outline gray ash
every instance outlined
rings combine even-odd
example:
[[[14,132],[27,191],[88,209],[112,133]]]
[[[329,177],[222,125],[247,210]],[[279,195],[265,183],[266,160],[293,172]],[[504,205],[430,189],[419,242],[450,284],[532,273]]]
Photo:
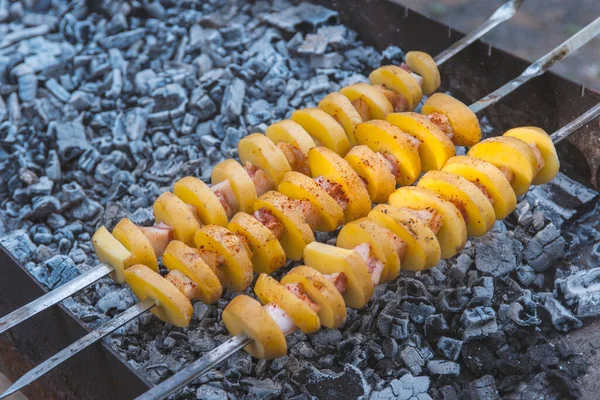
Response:
[[[234,154],[238,139],[290,115],[295,108],[313,106],[326,94],[350,83],[366,81],[365,74],[384,63],[399,63],[405,53],[395,46],[380,52],[358,41],[355,33],[339,24],[336,12],[305,3],[293,8],[286,0],[246,2],[179,2],[165,0],[125,2],[38,2],[33,9],[24,1],[0,2],[0,194],[0,242],[48,288],[55,288],[97,263],[89,237],[102,223],[110,229],[125,215],[140,224],[152,224],[152,201],[178,178],[190,174],[208,179],[213,165]],[[403,272],[399,281],[378,286],[374,298],[363,310],[349,310],[347,322],[339,329],[324,330],[309,336],[297,332],[288,337],[289,354],[280,359],[260,362],[241,352],[185,388],[175,398],[225,399],[228,393],[241,398],[332,398],[411,399],[576,398],[580,392],[574,380],[586,371],[586,358],[570,348],[561,334],[582,326],[584,318],[598,315],[600,300],[600,235],[598,228],[597,193],[560,174],[552,183],[534,189],[522,199],[516,212],[482,238],[471,240],[460,254],[426,272]],[[120,329],[107,340],[129,364],[157,384],[228,338],[219,316],[234,293],[228,293],[214,306],[195,303],[193,321],[187,330],[166,326],[148,313]],[[87,324],[95,328],[135,302],[129,290],[103,278],[64,303]],[[320,241],[332,241],[334,235],[317,234]],[[486,136],[495,130],[485,124]]]

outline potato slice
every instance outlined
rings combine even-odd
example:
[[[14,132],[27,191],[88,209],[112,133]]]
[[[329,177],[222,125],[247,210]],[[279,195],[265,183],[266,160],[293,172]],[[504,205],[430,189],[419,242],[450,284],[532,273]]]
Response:
[[[369,76],[370,83],[373,85],[381,85],[402,95],[407,100],[408,108],[411,111],[415,109],[422,99],[422,90],[417,80],[407,71],[397,66],[389,65],[375,69]]]
[[[435,60],[427,53],[419,51],[410,51],[405,55],[406,63],[410,68],[410,69],[423,78],[422,87],[422,92],[428,96],[435,92],[439,87],[441,83],[440,75]]]
[[[244,333],[253,339],[251,343],[244,347],[244,350],[254,357],[260,359],[274,359],[284,356],[287,352],[287,345],[285,337],[278,325],[258,301],[246,295],[239,295],[229,302],[222,314],[222,319],[228,331],[232,335],[236,335]]]
[[[222,284],[229,289],[238,292],[242,292],[251,284],[253,276],[253,267],[247,250],[241,238],[234,233],[223,227],[215,225],[208,225],[199,230],[195,235],[195,241],[196,247],[200,249],[214,252],[223,257],[224,262],[216,268],[215,272]]]
[[[157,258],[151,243],[141,229],[127,218],[122,218],[112,231],[113,236],[135,256],[135,264],[140,264],[145,265],[157,272],[159,271]]]
[[[366,103],[369,109],[369,113],[372,119],[384,120],[387,114],[393,112],[393,107],[392,105],[381,91],[375,87],[365,83],[357,83],[345,87],[340,90],[340,93],[348,98],[352,102],[360,99]]]
[[[495,166],[500,169],[506,169],[512,172],[514,180],[510,183],[517,197],[526,193],[537,173],[537,160],[533,151],[527,143],[520,139],[514,137],[502,136],[487,139],[472,147],[466,155],[483,160]]]
[[[242,235],[248,243],[252,251],[252,257],[251,259],[253,267],[255,273],[263,273],[271,274],[285,265],[287,258],[282,246],[272,232],[255,218],[248,214],[241,212],[235,215],[230,222],[228,228],[233,232]]]
[[[255,133],[242,138],[238,145],[238,151],[240,159],[242,163],[249,162],[264,171],[271,180],[276,184],[277,186],[287,171],[291,171],[291,168],[284,154],[271,140],[261,133]]]
[[[221,297],[223,289],[218,277],[203,259],[200,253],[197,249],[188,246],[182,242],[174,240],[168,245],[162,258],[162,261],[165,267],[172,271],[175,270],[180,271],[197,284],[200,292],[199,300],[206,304],[213,304]]]
[[[316,147],[314,140],[312,138],[300,124],[291,120],[283,120],[270,125],[266,130],[264,134],[276,144],[282,142],[290,144],[298,148],[306,155],[311,148]]]
[[[337,328],[343,324],[347,315],[346,307],[343,297],[331,281],[315,269],[307,266],[298,266],[289,271],[281,280],[281,284],[285,285],[289,283],[299,283],[308,295],[320,308],[318,315],[321,324],[328,328]]]
[[[361,244],[366,243],[370,244],[373,254],[378,260],[382,261],[385,267],[380,279],[380,283],[390,282],[399,276],[401,264],[399,256],[390,240],[390,233],[387,229],[383,228],[374,221],[367,218],[361,218],[361,219],[351,222],[343,226],[338,235],[337,240],[337,246],[342,248],[351,249]]]
[[[474,113],[463,103],[452,97],[442,93],[435,93],[426,100],[422,108],[422,115],[429,115],[437,112],[447,116],[454,132],[452,140],[455,145],[462,146],[473,146],[481,140],[481,131],[478,119]]]
[[[528,127],[523,127],[515,128],[505,132],[503,136],[514,137],[522,140],[531,145],[535,144],[539,150],[544,160],[544,165],[537,173],[531,184],[537,185],[550,182],[557,174],[560,168],[560,164],[556,150],[551,138],[543,129],[530,126]]]
[[[314,242],[306,246],[304,253],[304,261],[306,265],[315,269],[323,274],[344,273],[348,280],[347,291],[342,295],[347,306],[356,309],[364,307],[368,302],[373,294],[374,286],[366,263],[356,251],[341,248],[317,242]]]
[[[292,199],[309,201],[316,209],[319,215],[319,223],[315,230],[327,232],[337,229],[344,222],[344,213],[340,205],[311,178],[297,172],[292,171],[287,173],[284,177],[278,188],[279,192]]]
[[[341,125],[332,117],[321,109],[315,108],[308,108],[295,111],[292,115],[291,119],[301,125],[312,138],[316,140],[317,145],[321,145],[327,147],[343,157],[349,151],[350,147],[349,139]]]
[[[257,198],[257,193],[256,188],[251,178],[241,165],[236,161],[232,159],[228,159],[221,162],[214,167],[212,174],[211,181],[213,185],[228,180],[236,196],[239,205],[240,211],[251,213],[253,212],[253,205]]]
[[[407,209],[398,208],[382,204],[377,206],[369,213],[368,218],[373,220],[382,227],[388,229],[394,233],[407,244],[407,249],[405,257],[401,261],[403,270],[414,271],[418,271],[434,267],[441,260],[441,251],[439,242],[435,234],[430,228]]]
[[[150,296],[157,304],[149,310],[161,320],[166,323],[182,328],[188,327],[193,313],[193,308],[190,300],[171,283],[160,275],[144,265],[138,264],[127,269],[124,274],[127,283],[134,294],[141,302]]]
[[[110,265],[114,270],[110,276],[116,283],[121,284],[125,282],[124,273],[125,270],[135,264],[136,258],[134,254],[132,253],[122,244],[102,225],[94,234],[92,238],[92,244],[99,261]]]
[[[344,212],[345,222],[352,221],[367,215],[371,208],[371,203],[368,191],[361,179],[348,163],[338,155],[329,149],[322,147],[318,147],[310,150],[308,157],[312,177],[322,176],[328,180],[341,186],[345,195],[348,200],[348,204]]]
[[[195,232],[202,227],[192,212],[183,201],[173,194],[169,192],[165,192],[158,197],[154,203],[153,208],[156,223],[163,223],[173,227],[174,235],[175,239],[182,241],[189,245],[193,245]]]
[[[464,247],[467,237],[467,232],[466,225],[461,213],[454,204],[433,191],[422,187],[404,187],[396,190],[389,198],[389,204],[394,207],[400,208],[405,207],[410,209],[434,211],[440,215],[443,223],[436,235],[440,244],[441,254],[442,258],[449,258],[455,255]]]
[[[351,147],[355,147],[356,143],[354,137],[354,128],[363,121],[361,117],[347,97],[337,92],[333,92],[324,97],[319,103],[318,107],[334,118],[343,128],[348,138]]]
[[[418,183],[418,186],[433,190],[446,199],[450,201],[460,210],[468,216],[467,221],[467,231],[468,235],[480,237],[485,234],[492,228],[495,221],[495,213],[491,203],[481,189],[461,176],[442,171],[430,171],[423,176]]]
[[[269,303],[273,303],[285,311],[290,317],[294,323],[303,333],[307,334],[315,332],[319,330],[321,326],[317,313],[310,308],[307,303],[303,301],[272,277],[263,273],[258,278],[254,287],[254,291],[258,299],[265,305]]]
[[[394,190],[396,186],[396,181],[395,177],[381,158],[367,146],[361,145],[355,147],[346,155],[345,159],[359,176],[367,183],[367,188],[372,203],[385,203],[390,195]]]
[[[255,209],[266,208],[283,224],[284,230],[280,242],[288,258],[295,261],[300,260],[305,246],[315,240],[314,235],[309,225],[305,220],[301,210],[297,206],[295,201],[280,193],[273,191],[269,191],[259,198],[255,204]]]
[[[194,177],[188,176],[179,180],[174,184],[173,193],[185,203],[194,206],[201,221],[205,224],[211,224],[223,226],[227,226],[228,220],[226,211],[219,199],[209,186],[200,180]]]
[[[440,170],[449,158],[453,157],[457,153],[453,143],[439,127],[433,123],[426,117],[420,114],[409,112],[405,113],[394,113],[388,114],[386,120],[406,133],[418,139],[421,143],[418,150],[421,161],[421,165],[423,172],[434,170]]]
[[[497,221],[507,217],[516,208],[517,200],[514,192],[509,182],[499,169],[487,162],[479,159],[467,156],[457,156],[450,158],[442,170],[462,177],[484,189],[493,200],[493,206]]]
[[[403,186],[410,185],[417,180],[421,172],[421,161],[419,155],[418,148],[411,136],[405,133],[395,126],[385,121],[370,121],[358,125],[355,131],[355,137],[358,145],[365,145],[375,152],[380,152],[390,154],[399,164],[400,172],[396,178],[397,184]]]

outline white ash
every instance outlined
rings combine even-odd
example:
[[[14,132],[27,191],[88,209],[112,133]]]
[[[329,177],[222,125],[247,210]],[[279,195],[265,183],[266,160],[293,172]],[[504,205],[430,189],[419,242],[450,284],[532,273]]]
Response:
[[[80,3],[59,19],[66,2],[44,2],[33,11],[27,8],[28,2],[15,1],[0,9],[0,136],[0,242],[48,288],[56,287],[97,264],[89,238],[101,223],[111,229],[123,216],[146,226],[153,222],[151,202],[177,179],[189,173],[209,180],[212,167],[226,157],[234,156],[238,139],[290,115],[296,108],[314,106],[326,94],[348,84],[367,81],[366,74],[383,63],[400,63],[405,53],[393,45],[380,53],[358,41],[355,33],[339,23],[336,12],[305,3],[293,8],[286,0],[247,3],[237,0],[222,9],[217,0],[199,3],[164,1]],[[597,193],[560,174],[552,183],[534,189],[521,200],[517,212],[482,238],[471,240],[460,254],[423,273],[402,273],[400,280],[377,287],[374,298],[363,310],[349,310],[347,322],[339,329],[326,330],[307,336],[298,332],[288,337],[289,355],[274,361],[256,361],[243,352],[194,382],[174,397],[223,398],[229,393],[237,397],[286,398],[314,396],[418,399],[508,396],[557,398],[578,394],[572,380],[585,372],[585,358],[559,346],[548,346],[554,334],[582,326],[581,320],[599,310],[600,297],[592,268],[600,267],[600,235],[598,231]],[[131,365],[156,384],[228,338],[219,316],[233,294],[228,292],[215,306],[195,303],[193,321],[187,330],[166,326],[148,313],[118,330],[108,341]],[[100,325],[135,302],[129,290],[104,278],[63,303],[92,328]],[[334,243],[334,235],[318,233],[319,241]],[[495,133],[493,126],[483,123],[486,136]]]

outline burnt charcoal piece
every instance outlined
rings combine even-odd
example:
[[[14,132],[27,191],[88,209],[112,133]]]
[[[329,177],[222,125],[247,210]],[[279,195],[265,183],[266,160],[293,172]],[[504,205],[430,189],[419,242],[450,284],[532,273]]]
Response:
[[[116,311],[121,312],[132,306],[134,303],[134,299],[131,294],[130,290],[124,288],[111,291],[107,293],[96,303],[96,307],[103,313],[106,314],[110,311]]]
[[[49,126],[49,132],[56,135],[58,154],[62,162],[68,162],[78,157],[91,146],[86,137],[84,126],[79,122],[73,121],[62,123],[52,122]]]
[[[461,351],[463,361],[467,369],[475,376],[480,377],[484,375],[492,373],[496,360],[494,355],[481,341],[472,341],[464,344]]]
[[[248,388],[248,394],[250,398],[270,400],[268,399],[274,399],[281,395],[282,387],[276,384],[270,379],[259,380],[254,378],[246,378],[241,381],[242,387],[247,386]]]
[[[471,382],[469,386],[471,400],[492,400],[501,399],[496,388],[494,376],[487,375]]]
[[[461,332],[464,340],[468,340],[486,336],[498,332],[498,326],[496,320],[496,314],[493,308],[480,306],[472,309],[465,310],[461,316],[460,320]]]
[[[56,197],[52,196],[41,196],[32,198],[32,208],[31,212],[26,216],[33,220],[39,220],[47,218],[51,214],[59,210],[60,210],[61,206],[59,201]]]
[[[425,365],[426,361],[417,349],[408,345],[407,347],[400,351],[400,359],[402,360],[406,367],[410,369],[413,374],[418,375],[422,372],[422,367]]]
[[[31,241],[29,234],[24,230],[16,230],[0,238],[0,244],[20,262],[25,264],[36,251],[36,245]]]
[[[555,285],[557,293],[564,299],[566,304],[575,308],[575,317],[582,318],[591,317],[600,315],[600,268],[593,268],[595,269],[581,271],[566,278],[556,280]]]
[[[443,312],[451,312],[456,313],[461,311],[465,309],[469,303],[471,299],[472,294],[470,288],[464,288],[450,289],[446,289],[440,292],[436,299],[436,304],[438,309]]]
[[[17,81],[18,87],[18,91],[19,97],[22,102],[28,102],[34,100],[37,96],[38,82],[37,77],[33,68],[27,64],[22,63],[18,65],[12,69],[11,74]]]
[[[469,303],[469,307],[480,306],[491,306],[492,299],[494,294],[494,282],[492,277],[482,277],[475,282],[472,286],[472,297]]]
[[[583,325],[582,321],[575,316],[572,312],[565,307],[556,299],[549,295],[544,302],[543,307],[549,315],[553,326],[558,330],[563,332],[567,332],[573,329],[578,329]]]
[[[377,327],[381,335],[385,337],[392,337],[396,339],[403,339],[408,337],[409,329],[409,314],[401,311],[398,306],[392,303],[388,303],[384,309],[382,310],[377,319]]]
[[[33,275],[50,290],[62,285],[63,284],[80,275],[81,274],[71,258],[63,255],[57,255],[38,265],[34,265],[32,268],[28,268]]]
[[[335,400],[344,400],[350,398],[356,398],[360,396],[367,395],[370,391],[370,387],[366,381],[361,371],[352,365],[346,364],[343,372],[336,374],[322,372],[311,365],[305,365],[296,373],[292,377],[292,381],[302,388],[302,390],[312,396],[319,398],[325,398]]]
[[[280,12],[263,15],[262,18],[267,22],[282,29],[292,33],[299,31],[313,32],[320,26],[329,22],[333,22],[338,20],[338,13],[324,7],[308,3],[301,3],[298,6],[285,8]]]
[[[430,374],[437,375],[460,375],[460,365],[454,362],[443,360],[430,360],[427,364],[427,369]]]
[[[532,326],[539,325],[541,321],[538,317],[537,312],[537,305],[533,299],[530,291],[525,291],[524,295],[520,297],[514,302],[510,304],[506,315],[515,323],[520,326]]]
[[[522,265],[516,268],[516,278],[519,283],[524,287],[530,287],[535,280],[536,276],[534,270],[531,266],[526,265]]]
[[[431,400],[431,397],[427,394],[430,384],[430,379],[424,376],[416,377],[408,373],[399,378],[391,381],[388,387],[381,391],[377,392],[373,392],[369,398],[371,400]]]
[[[137,41],[141,39],[146,35],[146,31],[142,28],[138,28],[130,31],[123,32],[110,36],[99,39],[99,44],[103,47],[107,49],[115,48],[124,49]]]
[[[425,337],[429,340],[432,340],[437,338],[443,334],[449,331],[450,328],[443,314],[435,314],[427,317],[425,321],[424,328]]]
[[[241,115],[246,89],[246,85],[244,81],[237,78],[226,88],[221,106],[221,114],[224,114],[230,121],[234,121]]]
[[[444,356],[450,360],[456,361],[461,353],[462,348],[463,344],[463,341],[451,338],[445,337],[441,337],[437,343],[437,350]]]
[[[522,252],[522,245],[517,241],[511,238],[504,233],[500,233],[493,231],[476,240],[475,251],[475,266],[479,271],[496,276],[500,276],[508,274],[516,268],[519,262],[517,255]]]
[[[563,256],[566,243],[559,230],[554,224],[550,223],[533,237],[525,247],[523,255],[528,264],[534,268],[537,272],[543,272],[552,266],[554,262]]]

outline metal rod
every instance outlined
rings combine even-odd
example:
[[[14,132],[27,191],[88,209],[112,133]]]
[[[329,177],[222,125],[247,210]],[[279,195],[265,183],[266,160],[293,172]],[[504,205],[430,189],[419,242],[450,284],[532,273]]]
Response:
[[[191,364],[183,370],[136,398],[135,400],[148,400],[163,399],[176,392],[177,390],[186,385],[198,376],[202,375],[250,343],[254,340],[243,333],[232,337],[219,346]]]
[[[25,320],[73,295],[76,292],[86,287],[112,272],[113,268],[107,264],[100,264],[95,267],[65,284],[12,312],[0,319],[0,335],[4,332]]]
[[[78,353],[143,313],[156,305],[155,300],[151,298],[148,298],[143,301],[138,303],[110,321],[75,342],[58,353],[37,366],[28,372],[20,378],[5,391],[0,394],[0,399],[4,398],[18,391],[61,364]]]
[[[599,103],[577,118],[561,128],[555,131],[551,136],[552,141],[556,144],[560,142],[589,122],[600,115],[600,103]]]
[[[561,60],[588,42],[600,33],[600,16],[598,18],[557,47],[530,65],[521,75],[507,83],[495,91],[476,102],[469,107],[475,114],[489,106],[494,104],[519,87],[533,78],[541,75],[557,62]]]
[[[511,18],[516,14],[523,2],[523,0],[511,0],[501,6],[482,24],[458,41],[435,57],[435,63],[439,66],[487,33],[495,27]]]

